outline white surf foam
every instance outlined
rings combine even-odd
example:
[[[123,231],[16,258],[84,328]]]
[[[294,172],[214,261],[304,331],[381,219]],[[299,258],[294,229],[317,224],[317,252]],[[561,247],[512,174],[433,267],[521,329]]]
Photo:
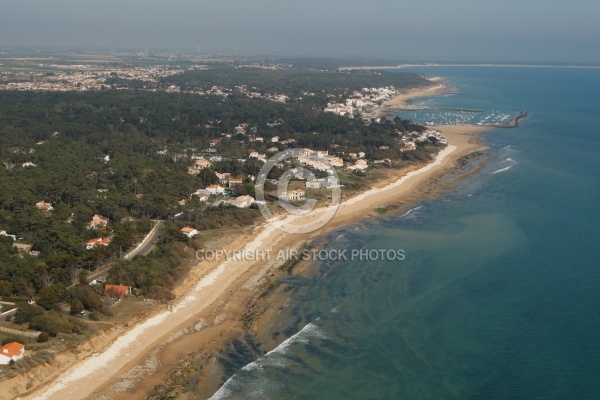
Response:
[[[491,173],[494,174],[495,174],[507,171],[513,167],[515,165],[510,165],[510,166],[497,170]]]
[[[241,368],[243,372],[260,371],[265,367],[270,367],[283,368],[294,362],[286,356],[287,351],[292,344],[308,344],[311,339],[326,339],[328,338],[317,325],[313,323],[309,323],[298,332],[283,342],[278,346],[261,357]],[[242,386],[237,381],[239,378],[238,374],[233,374],[209,400],[221,400],[236,395],[236,390]],[[242,385],[245,387],[248,385]]]
[[[414,211],[416,211],[423,208],[423,206],[420,206],[416,207],[407,211],[407,212],[400,216],[401,217],[407,216],[411,214]]]

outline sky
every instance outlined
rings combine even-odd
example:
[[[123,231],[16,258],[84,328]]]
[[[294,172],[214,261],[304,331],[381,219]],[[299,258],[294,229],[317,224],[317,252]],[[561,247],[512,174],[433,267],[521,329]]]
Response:
[[[293,55],[383,57],[411,61],[505,61],[600,63],[600,2],[596,0],[512,0],[496,1],[470,0],[422,0],[416,1],[394,0],[223,0],[0,0],[0,48],[26,47],[127,49],[145,51],[174,50],[206,53],[239,54],[288,54]]]

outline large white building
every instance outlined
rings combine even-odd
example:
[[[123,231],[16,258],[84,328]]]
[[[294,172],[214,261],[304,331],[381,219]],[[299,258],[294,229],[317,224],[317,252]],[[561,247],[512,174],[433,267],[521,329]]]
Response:
[[[280,196],[282,200],[292,201],[305,200],[305,191],[301,189],[298,189],[294,190],[281,193],[281,196]]]

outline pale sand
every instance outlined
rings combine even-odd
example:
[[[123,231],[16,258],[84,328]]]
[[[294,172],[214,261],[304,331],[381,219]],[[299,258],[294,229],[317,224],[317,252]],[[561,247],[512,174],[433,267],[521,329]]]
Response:
[[[203,318],[210,319],[210,315],[205,315],[215,303],[228,302],[232,293],[244,288],[240,283],[233,284],[241,278],[246,282],[252,277],[247,274],[264,274],[274,262],[267,263],[248,260],[228,260],[221,263],[200,262],[191,275],[197,276],[204,271],[204,276],[182,296],[174,308],[173,312],[163,311],[137,325],[119,337],[102,352],[86,359],[63,372],[50,385],[22,398],[51,399],[84,398],[141,360],[151,351],[159,346],[170,336],[186,328],[192,323]],[[257,227],[252,234],[242,236],[229,245],[228,249],[263,250],[272,250],[274,255],[279,250],[344,224],[364,217],[377,208],[397,201],[414,191],[417,186],[421,185],[461,156],[483,148],[473,134],[483,131],[483,127],[464,126],[438,127],[449,139],[449,146],[440,152],[432,163],[410,172],[396,181],[381,188],[369,190],[342,203],[331,221],[325,226],[310,234],[297,234],[285,233],[267,224]],[[290,225],[303,224],[325,211],[321,208],[309,217],[288,216],[287,221]]]
[[[402,108],[406,106],[407,102],[414,99],[433,96],[443,93],[448,87],[445,85],[438,82],[443,79],[439,77],[428,78],[433,84],[433,85],[421,88],[412,89],[405,93],[398,95],[391,99],[384,102],[382,106],[374,110],[373,113],[375,117],[381,117],[391,112]]]

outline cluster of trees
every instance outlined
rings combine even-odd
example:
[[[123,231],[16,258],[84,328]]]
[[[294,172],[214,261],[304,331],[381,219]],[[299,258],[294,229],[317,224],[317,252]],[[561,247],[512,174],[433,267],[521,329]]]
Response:
[[[19,304],[17,313],[13,322],[20,324],[27,324],[30,329],[40,331],[46,336],[57,336],[58,333],[72,334],[70,333],[81,334],[86,330],[87,325],[76,318],[67,315],[63,315],[53,312],[49,312],[36,305],[29,304],[24,302]]]

